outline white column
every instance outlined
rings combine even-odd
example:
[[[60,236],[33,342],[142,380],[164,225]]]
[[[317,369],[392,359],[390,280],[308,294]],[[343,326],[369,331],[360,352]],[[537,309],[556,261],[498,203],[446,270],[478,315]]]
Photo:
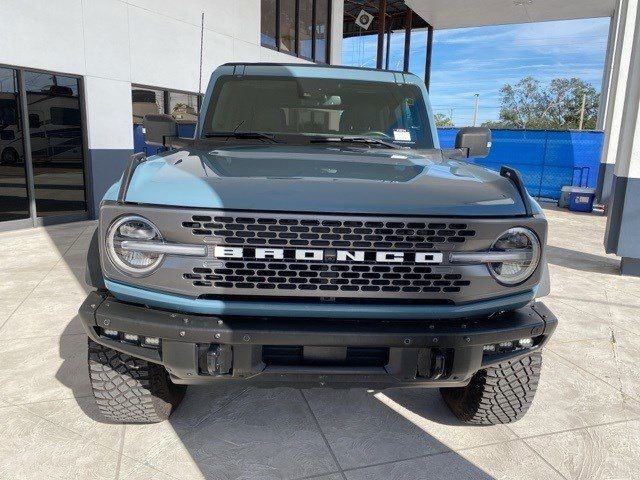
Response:
[[[330,54],[329,63],[332,65],[341,65],[342,61],[342,47],[343,33],[344,11],[344,1],[331,1],[331,19],[330,42]]]
[[[617,142],[616,160],[613,178],[612,194],[608,212],[605,246],[608,253],[614,253],[622,257],[621,274],[640,276],[640,194],[640,12],[635,8],[628,8],[626,21],[627,30],[622,41],[628,47],[630,63],[627,69],[620,71],[619,79],[625,78],[625,90],[617,95],[616,104],[623,105]],[[634,3],[637,8],[637,1],[629,0],[629,7]]]
[[[597,116],[596,129],[600,131],[604,129],[605,122],[611,94],[611,80],[613,73],[613,61],[618,35],[618,31],[620,19],[620,9],[618,4],[610,21],[606,53],[601,85],[601,89]]]
[[[625,105],[625,94],[627,86],[627,78],[632,55],[632,48],[634,37],[635,21],[638,9],[638,0],[619,0],[613,19],[617,19],[617,29],[609,89],[609,95],[604,122],[604,129],[605,133],[599,175],[599,182],[597,192],[599,201],[603,203],[609,203],[612,185],[613,172],[622,124],[622,118]]]
[[[120,177],[133,151],[131,83],[127,81],[116,80],[87,76],[84,80],[84,107],[85,111],[89,158],[87,164],[87,184],[90,188],[88,199],[91,212],[96,216],[99,203],[107,189]]]

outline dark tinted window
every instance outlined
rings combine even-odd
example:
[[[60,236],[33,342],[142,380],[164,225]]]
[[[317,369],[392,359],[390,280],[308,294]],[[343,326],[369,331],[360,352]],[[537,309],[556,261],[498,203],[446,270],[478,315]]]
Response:
[[[33,164],[37,216],[45,216],[75,213],[86,211],[85,194],[83,138],[78,81],[76,78],[37,72],[24,72],[30,123],[30,135]]]
[[[198,108],[197,95],[177,92],[169,92],[169,113],[175,118],[177,123],[190,123],[194,124],[197,122]]]
[[[0,136],[0,221],[15,220],[29,218],[29,205],[25,164],[21,117],[16,70],[0,68]]]
[[[421,90],[414,85],[354,80],[277,77],[228,77],[219,81],[213,94],[204,132],[262,132],[293,135],[367,136],[419,148],[433,148],[433,142]]]
[[[299,0],[299,56],[310,59],[312,58],[312,47],[313,13],[313,0]]]
[[[133,124],[142,124],[144,116],[148,114],[160,114],[164,113],[164,92],[161,90],[138,88],[132,89],[132,102]]]
[[[276,23],[277,19],[276,6],[276,0],[261,0],[261,44],[265,46],[276,47]]]
[[[272,48],[282,52],[323,63],[328,63],[328,44],[330,8],[330,0],[261,0],[261,45]]]
[[[327,49],[328,45],[327,41],[329,20],[329,0],[316,0],[316,14],[315,37],[315,60],[318,62],[327,63]]]
[[[296,53],[296,4],[296,0],[280,0],[280,27],[279,31],[280,39],[280,50],[289,53]]]

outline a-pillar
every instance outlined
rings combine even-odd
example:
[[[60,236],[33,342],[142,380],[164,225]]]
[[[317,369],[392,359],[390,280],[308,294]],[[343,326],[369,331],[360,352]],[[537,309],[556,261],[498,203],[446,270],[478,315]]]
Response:
[[[623,105],[613,177],[611,198],[609,204],[605,242],[606,253],[614,253],[622,257],[621,274],[640,276],[640,13],[637,8],[638,0],[628,0],[626,12],[626,30],[622,38],[623,49],[629,44],[630,61],[628,69],[619,71],[619,81],[626,80],[625,92],[618,91],[614,108]]]

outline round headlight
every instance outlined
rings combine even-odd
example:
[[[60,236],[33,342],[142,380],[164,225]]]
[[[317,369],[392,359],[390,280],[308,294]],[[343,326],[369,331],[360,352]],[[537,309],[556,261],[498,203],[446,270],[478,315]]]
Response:
[[[131,276],[143,276],[148,275],[157,269],[163,261],[165,255],[156,253],[128,250],[122,249],[122,242],[127,241],[162,241],[162,237],[156,226],[148,220],[140,216],[131,215],[122,217],[113,222],[108,229],[106,237],[106,250],[110,259],[119,270]]]
[[[520,253],[524,254],[521,260],[505,261],[497,263],[490,263],[488,266],[491,273],[500,283],[507,285],[516,285],[521,283],[528,279],[535,271],[539,263],[541,255],[541,250],[540,243],[535,233],[527,228],[519,227],[508,229],[492,244],[491,251]]]

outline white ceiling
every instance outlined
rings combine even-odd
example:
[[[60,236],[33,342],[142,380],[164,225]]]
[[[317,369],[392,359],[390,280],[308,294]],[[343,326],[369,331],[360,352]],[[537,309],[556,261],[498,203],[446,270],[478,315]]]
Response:
[[[559,20],[602,17],[608,17],[613,15],[616,0],[406,0],[407,4],[418,14],[437,29],[455,28]]]

